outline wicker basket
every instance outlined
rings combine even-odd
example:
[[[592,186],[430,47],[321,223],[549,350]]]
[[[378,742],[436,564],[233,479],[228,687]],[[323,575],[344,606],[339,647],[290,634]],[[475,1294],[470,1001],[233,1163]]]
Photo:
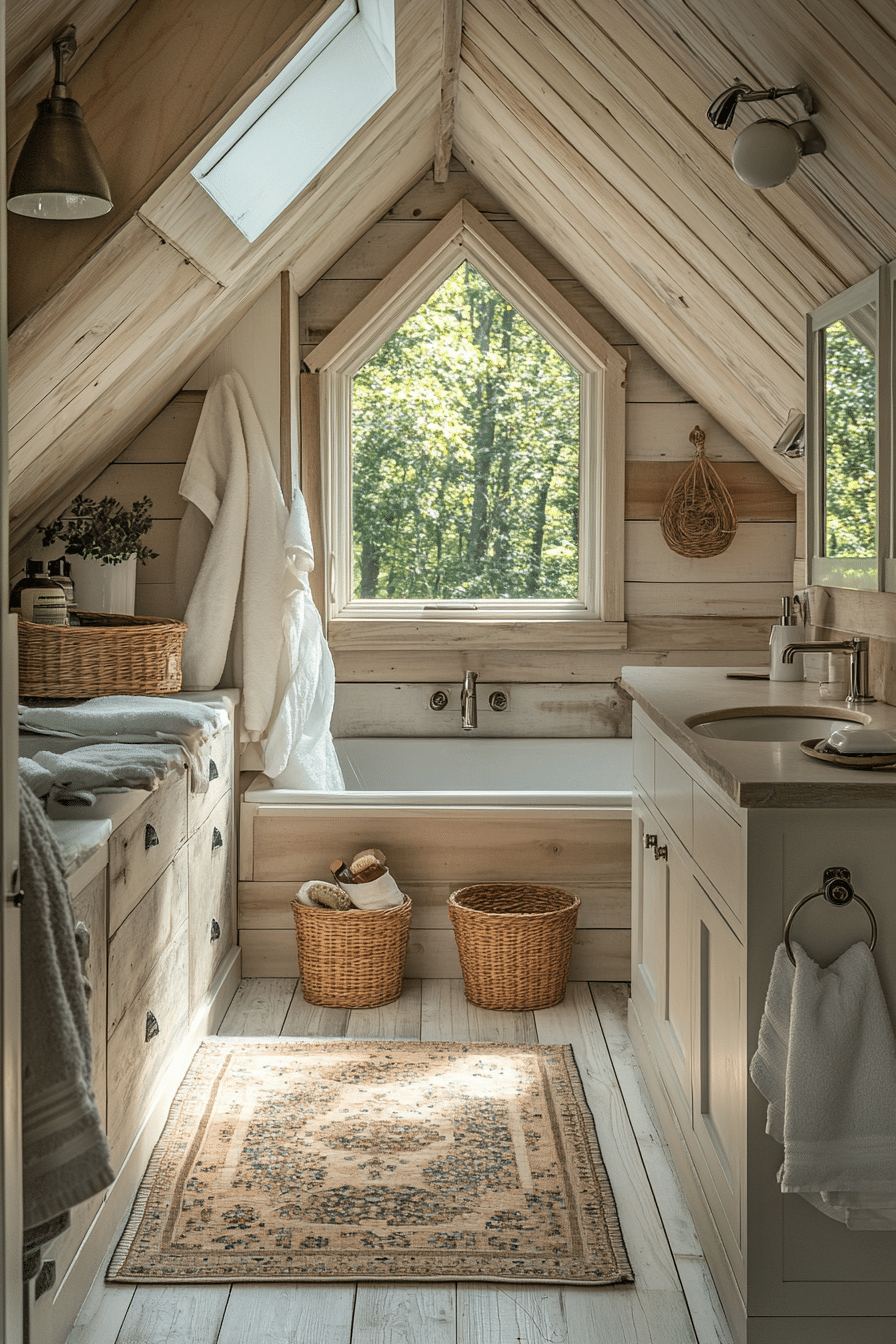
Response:
[[[465,887],[451,894],[448,905],[459,953],[467,1000],[481,1008],[514,1011],[549,1007],[560,1002],[565,995],[572,946],[580,900],[562,890],[545,886],[521,884],[477,885]]]
[[[377,1007],[397,999],[401,993],[412,906],[410,898],[406,896],[403,904],[378,911],[314,909],[297,900],[292,901],[302,993],[306,1001],[314,1005],[343,1008]]]
[[[176,620],[79,611],[80,626],[58,626],[34,624],[20,618],[18,625],[20,697],[26,698],[73,699],[115,694],[158,694],[181,689],[181,651],[186,625]]]

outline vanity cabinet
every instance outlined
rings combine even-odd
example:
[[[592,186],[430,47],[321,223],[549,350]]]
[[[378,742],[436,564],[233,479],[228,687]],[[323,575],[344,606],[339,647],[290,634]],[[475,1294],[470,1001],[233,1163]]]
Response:
[[[167,1113],[170,1100],[201,1037],[215,1030],[239,982],[240,961],[235,939],[233,732],[230,724],[212,739],[209,790],[192,794],[188,770],[169,778],[139,801],[114,828],[107,845],[107,860],[88,879],[79,871],[71,879],[74,913],[90,930],[89,978],[94,1090],[107,1133],[116,1179],[112,1187],[72,1210],[72,1227],[45,1251],[44,1260],[52,1263],[56,1283],[31,1305],[31,1337],[48,1344],[62,1344],[89,1286],[118,1236]],[[87,864],[97,869],[96,855]]]
[[[739,1344],[870,1344],[896,1337],[896,1232],[851,1232],[794,1195],[782,1196],[775,1177],[783,1156],[781,1147],[765,1133],[767,1102],[748,1079],[772,965],[788,913],[800,898],[820,888],[826,866],[849,867],[855,888],[876,911],[880,933],[875,955],[891,1014],[896,1021],[896,913],[893,909],[890,851],[896,830],[896,805],[836,806],[837,789],[830,790],[824,806],[742,807],[636,704],[633,717],[634,790],[632,840],[633,910],[630,1027],[633,1044],[657,1109],[726,1314]],[[868,932],[868,920],[857,903],[839,910],[818,899],[800,911],[793,934],[823,966]]]

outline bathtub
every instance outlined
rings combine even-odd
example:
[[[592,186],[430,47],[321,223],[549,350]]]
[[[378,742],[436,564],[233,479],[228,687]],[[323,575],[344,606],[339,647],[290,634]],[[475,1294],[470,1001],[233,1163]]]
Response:
[[[239,916],[244,976],[294,976],[296,957],[291,901],[302,881],[329,876],[329,863],[372,845],[383,850],[395,879],[414,903],[406,966],[407,977],[456,977],[461,973],[446,903],[451,891],[475,883],[525,882],[555,886],[577,895],[581,901],[570,970],[571,979],[628,980],[630,976],[631,814],[631,739],[506,739],[470,737],[461,738],[346,738],[336,743],[347,786],[346,792],[330,793],[276,788],[262,775],[245,792],[241,808]]]
[[[276,787],[263,775],[245,793],[246,802],[333,808],[400,807],[478,808],[487,807],[590,807],[630,813],[632,783],[631,740],[610,738],[549,739],[531,738],[360,738],[338,739],[335,744],[346,786],[345,792],[317,792]]]

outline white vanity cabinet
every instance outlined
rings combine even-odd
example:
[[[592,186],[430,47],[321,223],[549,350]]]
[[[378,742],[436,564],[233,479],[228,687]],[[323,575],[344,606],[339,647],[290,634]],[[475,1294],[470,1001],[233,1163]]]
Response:
[[[896,903],[892,898],[892,847],[896,832],[896,803],[866,795],[861,805],[836,806],[836,787],[824,795],[821,806],[741,806],[637,703],[633,714],[633,915],[630,1026],[634,1047],[655,1103],[735,1339],[744,1344],[874,1344],[896,1338],[896,1233],[851,1232],[794,1195],[782,1196],[776,1180],[783,1150],[765,1133],[766,1101],[748,1079],[772,964],[788,913],[800,898],[820,888],[826,866],[849,867],[854,885],[878,915],[879,940],[875,955],[890,1008],[896,1019]],[[838,910],[819,898],[798,914],[793,936],[823,965],[859,938],[868,938],[868,920],[856,903]]]
[[[73,1209],[71,1229],[45,1250],[44,1259],[56,1281],[31,1304],[31,1337],[45,1344],[62,1344],[91,1283],[116,1241],[177,1086],[201,1037],[215,1030],[240,980],[240,957],[235,938],[233,727],[230,723],[211,741],[211,784],[206,793],[191,793],[188,771],[168,778],[152,794],[130,794],[126,814],[114,821],[103,865],[97,853],[70,880],[76,917],[89,927],[91,938],[88,974],[93,990],[89,1003],[94,1050],[93,1075],[98,1105],[106,1127],[116,1180],[108,1190]]]

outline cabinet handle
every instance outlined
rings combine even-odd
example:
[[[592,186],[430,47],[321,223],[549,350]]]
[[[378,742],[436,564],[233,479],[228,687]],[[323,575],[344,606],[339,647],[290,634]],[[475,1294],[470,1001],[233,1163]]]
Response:
[[[657,844],[658,837],[654,834],[645,834],[644,841],[644,845],[646,849],[655,848]]]
[[[661,846],[657,845],[654,850],[654,857],[656,861],[668,859],[668,847],[665,845]]]
[[[22,906],[24,899],[24,890],[20,890],[6,896],[6,902],[18,908]]]
[[[216,919],[212,918],[211,922],[210,941],[213,942],[219,940],[221,936],[221,929]]]
[[[223,847],[223,837],[221,831],[216,827],[214,827],[212,835],[212,843],[211,847],[213,851],[222,847]]]
[[[160,1027],[157,1019],[152,1011],[148,1011],[146,1019],[145,1041],[148,1042],[160,1033]]]
[[[145,828],[145,850],[159,845],[160,841],[157,833],[155,829],[151,824],[147,824]]]
[[[214,759],[210,759],[209,766],[209,780],[213,781],[219,778],[219,773],[218,768]]]

